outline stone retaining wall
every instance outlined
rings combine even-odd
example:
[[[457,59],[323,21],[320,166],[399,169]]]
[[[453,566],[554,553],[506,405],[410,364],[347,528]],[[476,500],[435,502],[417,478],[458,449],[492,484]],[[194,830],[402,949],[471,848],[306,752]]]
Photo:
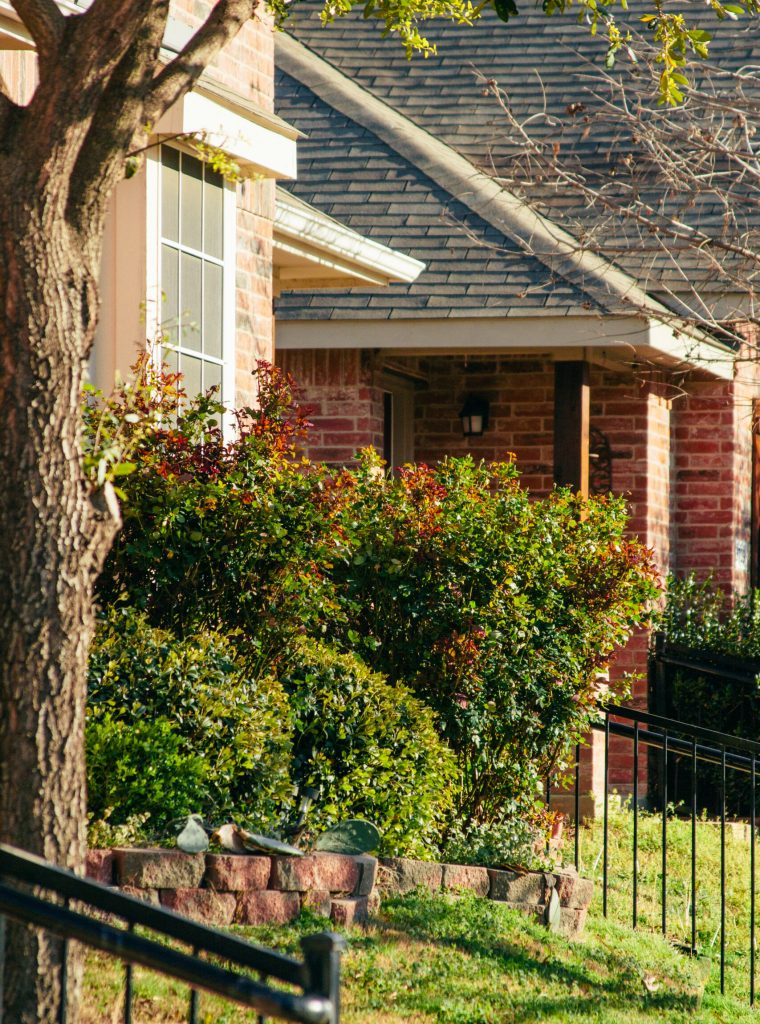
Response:
[[[581,932],[593,891],[593,883],[578,876],[573,868],[555,872],[514,872],[478,867],[424,862],[401,858],[381,858],[320,853],[301,858],[258,855],[212,854],[188,855],[174,850],[125,848],[110,850],[91,850],[87,856],[87,875],[102,883],[119,887],[122,891],[212,925],[285,923],[297,917],[305,907],[343,926],[366,922],[370,914],[378,910],[383,896],[399,895],[423,887],[431,891],[472,892],[481,897],[497,900],[556,928],[571,936]]]

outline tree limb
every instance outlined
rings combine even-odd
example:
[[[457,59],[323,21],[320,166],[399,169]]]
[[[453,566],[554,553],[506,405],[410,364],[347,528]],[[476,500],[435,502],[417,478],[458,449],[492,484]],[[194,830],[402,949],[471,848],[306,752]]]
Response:
[[[11,0],[12,5],[31,35],[42,63],[45,63],[58,53],[63,35],[66,19],[53,0]]]
[[[219,0],[206,21],[190,40],[180,54],[165,67],[156,78],[147,101],[145,113],[147,122],[155,124],[166,111],[192,88],[204,70],[217,54],[237,33],[244,23],[252,18],[259,5],[259,0]]]
[[[70,50],[76,57],[81,76],[82,86],[86,87],[90,79],[107,84],[111,74],[131,48],[134,41],[147,28],[151,31],[157,27],[154,51],[150,56],[156,61],[168,14],[169,0],[95,0],[79,18],[69,40]]]
[[[0,149],[3,149],[3,137],[8,123],[11,118],[19,109],[18,105],[14,102],[8,92],[4,82],[0,79]]]
[[[68,213],[73,223],[85,228],[97,215],[94,208],[98,205],[98,198],[104,190],[108,192],[123,174],[125,159],[136,133],[142,131],[145,123],[144,106],[146,97],[154,78],[157,57],[168,13],[168,2],[163,2],[163,17],[144,20],[138,32],[113,73],[94,115],[85,140],[71,175],[71,187]]]

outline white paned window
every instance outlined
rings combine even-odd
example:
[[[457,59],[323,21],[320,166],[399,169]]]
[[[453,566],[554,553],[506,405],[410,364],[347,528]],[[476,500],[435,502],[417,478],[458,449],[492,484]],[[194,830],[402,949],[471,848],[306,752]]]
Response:
[[[159,182],[159,272],[161,291],[161,321],[165,342],[162,348],[162,359],[169,369],[183,373],[185,391],[189,396],[218,385],[223,402],[231,403],[234,399],[234,234],[235,190],[206,164],[194,156],[173,147],[162,146],[160,153]]]

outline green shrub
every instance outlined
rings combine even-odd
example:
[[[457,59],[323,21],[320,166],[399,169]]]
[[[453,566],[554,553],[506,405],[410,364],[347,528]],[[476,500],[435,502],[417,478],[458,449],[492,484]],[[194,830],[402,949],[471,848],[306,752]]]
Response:
[[[701,580],[693,573],[679,579],[671,574],[667,579],[666,600],[656,624],[657,629],[669,643],[680,644],[701,651],[747,658],[760,658],[760,591],[753,590],[746,594],[726,594],[710,577]]]
[[[186,752],[183,737],[176,732],[171,721],[165,718],[131,721],[115,718],[107,713],[88,723],[86,733],[86,753],[88,765],[88,799],[90,812],[97,820],[107,816],[115,819],[113,823],[125,823],[136,815],[149,815],[145,825],[150,830],[165,830],[173,820],[209,804],[209,765],[203,756]]]
[[[651,554],[638,542],[624,537],[628,517],[623,499],[603,498],[586,501],[562,489],[543,500],[531,500],[511,463],[488,465],[468,459],[447,459],[436,467],[408,466],[392,481],[379,474],[376,455],[367,453],[350,484],[345,483],[340,519],[349,553],[334,562],[331,574],[342,611],[328,626],[328,635],[396,683],[404,681],[437,712],[443,735],[458,755],[462,781],[455,817],[464,821],[500,822],[503,806],[532,799],[544,771],[558,767],[595,712],[599,695],[598,679],[617,649],[646,618],[648,603],[658,594]]]
[[[323,827],[347,817],[366,817],[379,826],[383,839],[382,852],[424,855],[434,849],[438,829],[450,808],[454,758],[438,737],[432,712],[402,685],[390,686],[380,674],[370,672],[356,656],[336,653],[322,644],[306,640],[299,643],[281,679],[289,697],[294,735],[292,777],[299,785],[316,787],[320,794],[310,820]]]
[[[666,601],[656,624],[657,631],[668,644],[682,645],[697,653],[692,661],[711,664],[717,672],[701,673],[698,669],[665,665],[664,670],[664,713],[686,722],[745,738],[756,739],[760,725],[760,596],[757,590],[744,594],[727,594],[715,585],[711,577],[701,580],[692,574],[680,579],[670,575],[667,582]],[[749,777],[741,772],[728,771],[726,781],[728,813],[746,815],[751,809],[751,787]],[[700,767],[698,798],[711,813],[720,813],[722,782],[720,768],[704,765]],[[681,779],[670,777],[670,793],[677,799],[690,800],[689,782],[682,772]]]
[[[183,637],[205,629],[242,631],[237,642],[244,649],[251,673],[266,674],[281,653],[283,637],[295,629],[314,628],[331,598],[323,570],[332,558],[333,542],[324,471],[297,463],[294,458],[293,441],[306,429],[289,378],[262,363],[257,374],[261,408],[240,410],[238,437],[226,444],[217,424],[224,410],[211,396],[199,396],[185,404],[182,415],[176,419],[176,388],[171,375],[153,379],[156,405],[168,402],[173,418],[153,417],[161,424],[151,432],[142,432],[132,456],[136,471],[123,478],[123,525],[98,582],[99,600],[105,608],[121,602],[145,611],[150,622]]]
[[[104,731],[131,730],[151,744],[155,737],[150,727],[158,720],[167,731],[167,750],[176,748],[176,756],[203,761],[204,797],[191,808],[216,820],[232,812],[263,827],[274,820],[293,794],[289,776],[290,744],[287,703],[282,687],[273,680],[252,681],[239,667],[234,639],[208,631],[183,638],[150,626],[142,613],[116,609],[100,624],[89,660],[88,727],[94,742]],[[144,811],[139,783],[125,767],[121,797],[113,790],[102,805],[115,807],[114,823],[123,822],[130,813]],[[167,773],[166,805],[176,802],[171,791],[181,786],[180,780]],[[94,759],[88,764],[91,792],[98,792]],[[125,756],[137,755],[137,747],[120,740]]]
[[[394,687],[407,687],[435,713],[435,729],[456,755],[458,770],[449,822],[501,824],[504,806],[531,806],[542,774],[558,770],[597,708],[600,675],[634,628],[646,621],[649,604],[658,593],[650,551],[626,537],[627,515],[623,499],[603,498],[585,501],[563,489],[536,501],[521,487],[515,465],[449,458],[437,467],[412,466],[388,480],[375,453],[365,453],[357,471],[331,472],[296,460],[295,445],[307,427],[290,379],[262,365],[258,374],[261,408],[242,410],[239,437],[226,445],[215,423],[220,407],[207,397],[188,402],[177,422],[147,417],[161,426],[140,433],[131,456],[137,469],[123,480],[125,524],[98,586],[104,606],[123,602],[144,609],[150,623],[190,642],[205,630],[236,630],[237,665],[246,665],[246,680],[286,677],[285,656],[297,635],[313,636],[359,658]],[[388,835],[411,836],[398,814]],[[349,783],[339,799],[353,801],[358,787]],[[336,814],[354,813],[344,801]],[[419,719],[421,704],[408,705]],[[356,759],[346,777],[361,769]]]
[[[502,808],[502,821],[486,823],[474,822],[464,827],[456,821],[448,830],[441,852],[442,859],[449,863],[478,865],[502,868],[517,865],[528,868],[544,866],[543,849],[549,834],[549,824],[542,805],[529,806],[525,800],[519,802],[515,801]]]

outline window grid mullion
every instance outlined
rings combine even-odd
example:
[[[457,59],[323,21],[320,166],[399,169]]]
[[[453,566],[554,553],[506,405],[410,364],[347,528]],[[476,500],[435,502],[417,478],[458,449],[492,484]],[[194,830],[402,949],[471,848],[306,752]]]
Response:
[[[180,151],[177,194],[178,240],[164,238],[162,213],[159,220],[159,243],[177,252],[177,310],[176,343],[171,347],[177,352],[177,370],[184,374],[183,357],[197,359],[200,363],[202,391],[206,386],[206,363],[225,368],[225,335],[227,312],[223,299],[221,306],[221,357],[212,356],[205,351],[206,274],[205,269],[206,262],[221,269],[221,287],[224,294],[224,281],[228,272],[224,257],[218,258],[184,243],[185,227],[183,213],[185,152]],[[182,281],[182,254],[199,259],[201,266],[199,334],[200,338],[200,350],[185,347],[182,339],[183,325],[184,291]],[[206,235],[206,167],[201,160],[200,236],[201,246],[205,247]],[[228,228],[223,207],[222,239]]]
[[[161,235],[161,243],[176,250],[180,253],[184,253],[214,264],[224,269],[224,260],[210,255],[204,252],[182,244],[174,240],[166,238]]]

